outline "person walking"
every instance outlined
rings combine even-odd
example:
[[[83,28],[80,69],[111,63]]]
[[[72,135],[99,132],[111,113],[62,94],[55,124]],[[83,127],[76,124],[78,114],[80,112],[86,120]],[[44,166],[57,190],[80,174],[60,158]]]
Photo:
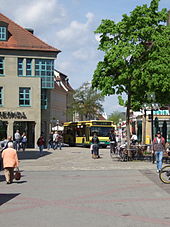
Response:
[[[111,132],[109,136],[110,144],[110,153],[114,153],[115,154],[117,143],[116,138],[116,134],[115,136],[114,130],[111,130]]]
[[[16,130],[15,135],[14,133],[14,137],[16,148],[16,150],[19,151],[20,147],[21,137],[19,131],[20,130]]]
[[[61,133],[62,132],[58,132],[58,146],[61,151],[62,146],[63,138],[63,137]]]
[[[21,137],[21,144],[23,151],[25,151],[27,143],[27,137],[25,132],[24,132]]]
[[[98,138],[96,133],[94,133],[91,143],[92,143],[92,147],[91,145],[92,149],[91,151],[92,153],[92,158],[96,159],[99,158],[100,158],[99,153],[99,144],[100,142]]]
[[[2,155],[4,171],[5,179],[6,177],[6,182],[7,184],[11,184],[13,182],[14,176],[14,168],[18,168],[19,164],[17,153],[15,149],[13,149],[13,144],[12,142],[8,142],[8,149],[7,147],[4,151],[3,149]]]
[[[49,133],[48,146],[47,145],[48,151],[51,147],[53,149],[54,148],[53,143],[53,134],[54,134],[52,130],[50,134]]]
[[[58,148],[59,142],[59,133],[60,132],[56,131],[55,132],[53,135],[53,136],[54,150]]]
[[[45,143],[44,137],[42,135],[38,138],[37,143],[37,144],[39,148],[40,156],[42,155]]]
[[[161,136],[161,132],[159,130],[157,133],[157,137],[154,138],[153,143],[153,150],[155,154],[157,167],[157,172],[161,172],[160,171],[162,167],[162,162],[163,154],[165,150],[165,139]]]

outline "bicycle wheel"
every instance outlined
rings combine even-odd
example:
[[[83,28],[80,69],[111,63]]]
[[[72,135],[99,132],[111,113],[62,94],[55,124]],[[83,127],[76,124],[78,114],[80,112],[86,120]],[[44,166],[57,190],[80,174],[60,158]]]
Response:
[[[159,177],[162,182],[166,184],[170,184],[170,165],[167,165],[165,166],[160,170]]]

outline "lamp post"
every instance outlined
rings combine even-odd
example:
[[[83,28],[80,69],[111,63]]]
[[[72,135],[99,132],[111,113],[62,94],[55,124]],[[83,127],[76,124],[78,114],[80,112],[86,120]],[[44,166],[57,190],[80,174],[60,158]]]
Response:
[[[153,112],[154,110],[158,110],[160,107],[158,103],[154,103],[148,104],[150,103],[144,103],[143,107],[144,115],[143,114],[144,118],[144,123],[143,138],[143,143],[145,143],[146,133],[146,119],[147,111],[151,111],[150,120],[151,118],[151,139],[153,142],[154,136],[154,123],[153,114],[154,116]],[[154,99],[153,95],[152,97],[151,95],[151,101],[155,100]]]

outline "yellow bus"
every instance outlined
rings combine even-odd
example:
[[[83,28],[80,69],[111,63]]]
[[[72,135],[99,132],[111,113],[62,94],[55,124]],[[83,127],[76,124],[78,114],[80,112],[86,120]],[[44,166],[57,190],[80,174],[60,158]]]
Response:
[[[100,146],[105,147],[109,144],[109,135],[111,130],[115,129],[115,126],[112,121],[102,120],[90,120],[88,121],[69,122],[65,122],[64,125],[64,134],[63,132],[64,143],[68,144],[71,146],[88,146],[90,145],[94,132],[95,134],[96,132],[100,142]]]

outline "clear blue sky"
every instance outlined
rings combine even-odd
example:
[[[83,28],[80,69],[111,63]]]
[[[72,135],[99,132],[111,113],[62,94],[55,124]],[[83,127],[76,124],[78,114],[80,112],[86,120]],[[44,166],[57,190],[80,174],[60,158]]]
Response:
[[[32,27],[35,31],[35,35],[55,47],[62,51],[58,56],[55,67],[65,74],[69,76],[70,82],[73,88],[78,88],[83,82],[91,80],[98,61],[101,59],[101,54],[97,49],[98,43],[94,34],[94,30],[98,27],[102,19],[111,19],[117,22],[121,20],[121,16],[125,13],[127,14],[131,11],[138,5],[149,4],[150,0],[93,0],[0,0],[0,11],[8,17],[15,21],[17,23],[24,27]],[[106,113],[109,114],[115,110],[123,110],[123,108],[118,105],[116,96],[107,97],[104,106]],[[170,9],[170,0],[160,0],[160,8],[165,8]]]

